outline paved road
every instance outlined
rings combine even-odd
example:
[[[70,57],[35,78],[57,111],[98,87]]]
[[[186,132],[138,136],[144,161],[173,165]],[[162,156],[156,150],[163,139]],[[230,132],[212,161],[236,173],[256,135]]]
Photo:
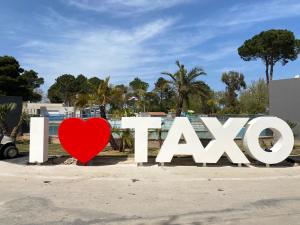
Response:
[[[281,225],[286,224],[293,225],[300,224],[300,167],[262,168],[241,168],[229,166],[217,167],[204,167],[187,166],[165,167],[152,166],[140,167],[130,164],[123,163],[115,165],[95,166],[58,165],[54,166],[29,166],[0,161],[0,224],[7,225],[13,224],[24,225],[34,224],[53,225],[69,225],[73,224],[82,225],[111,224],[158,224],[162,225],[173,224],[264,224]]]

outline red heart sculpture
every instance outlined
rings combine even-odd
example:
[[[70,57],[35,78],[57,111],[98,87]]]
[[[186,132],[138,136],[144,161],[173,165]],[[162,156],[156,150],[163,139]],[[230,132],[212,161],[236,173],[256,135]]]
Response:
[[[92,118],[85,121],[81,119],[75,118],[71,118],[69,119],[65,119],[60,125],[58,129],[58,134],[60,142],[63,148],[73,157],[77,159],[82,163],[85,164],[88,162],[104,149],[108,142],[111,134],[110,127],[109,123],[105,120],[101,118]]]

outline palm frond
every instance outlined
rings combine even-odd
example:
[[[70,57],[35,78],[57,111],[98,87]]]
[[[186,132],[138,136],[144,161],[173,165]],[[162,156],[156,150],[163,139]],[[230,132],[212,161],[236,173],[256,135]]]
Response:
[[[16,109],[16,104],[14,103],[3,103],[5,104],[0,104],[0,119],[1,121],[5,121],[6,118],[8,114],[12,111]]]
[[[169,76],[172,80],[176,82],[176,78],[175,77],[172,73],[166,72],[161,72],[161,74]]]
[[[211,90],[209,86],[203,81],[195,81],[195,83],[194,81],[190,90],[190,92],[198,93],[201,97],[205,97],[209,96],[209,95],[211,92]]]
[[[89,102],[90,98],[88,94],[80,94],[76,96],[75,102],[75,106],[76,110],[77,108],[81,109],[85,107],[85,106],[89,104]]]
[[[196,67],[192,69],[187,75],[188,82],[189,80],[190,82],[194,80],[196,78],[202,75],[206,75],[206,74],[203,69],[199,67]]]
[[[175,64],[177,65],[179,69],[181,68],[181,64],[180,64],[179,60],[176,60]]]

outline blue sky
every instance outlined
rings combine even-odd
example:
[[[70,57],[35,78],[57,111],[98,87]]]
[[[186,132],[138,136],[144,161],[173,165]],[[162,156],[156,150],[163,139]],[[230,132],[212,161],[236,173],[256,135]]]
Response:
[[[293,31],[298,39],[300,36],[300,0],[239,1],[235,0],[109,0],[28,0],[24,1],[16,0],[0,0],[1,5],[0,12],[0,55],[11,55],[17,58],[22,66],[26,69],[35,69],[45,80],[44,91],[52,84],[57,76],[66,73],[77,75],[83,74],[89,77],[96,76],[102,78],[107,75],[111,75],[111,82],[115,84],[122,83],[127,83],[137,76],[152,84],[160,75],[161,71],[175,71],[175,60],[179,60],[188,67],[200,66],[208,73],[204,80],[213,88],[219,90],[224,88],[220,78],[223,71],[234,70],[244,73],[248,83],[264,76],[264,66],[260,61],[248,62],[242,61],[237,53],[237,49],[245,40],[266,29],[287,29]],[[300,59],[283,66],[277,64],[275,68],[275,79],[288,78],[300,73]]]

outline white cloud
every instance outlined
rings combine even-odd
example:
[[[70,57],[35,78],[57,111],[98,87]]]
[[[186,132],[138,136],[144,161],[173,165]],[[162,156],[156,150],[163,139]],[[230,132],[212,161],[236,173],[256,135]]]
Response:
[[[38,40],[31,40],[18,47],[25,49],[22,58],[22,64],[28,67],[32,67],[41,73],[46,78],[46,82],[51,83],[57,75],[65,73],[78,74],[82,73],[88,76],[103,75],[110,75],[117,81],[123,80],[123,78],[128,80],[128,76],[139,75],[138,72],[148,74],[150,74],[150,67],[157,63],[158,59],[162,61],[164,57],[159,58],[161,53],[156,49],[152,48],[147,45],[148,41],[152,40],[164,34],[170,26],[174,24],[175,20],[170,18],[155,20],[149,23],[130,29],[107,28],[93,29],[85,32],[77,31],[70,32],[69,36],[65,36],[64,40],[59,42],[53,41],[49,42]]]
[[[199,58],[206,61],[215,61],[223,58],[227,56],[232,55],[237,52],[237,46],[239,45],[232,45],[230,46],[220,46],[214,51],[203,53],[204,54],[199,54]]]
[[[99,12],[105,12],[116,15],[121,16],[126,16],[139,14],[152,11],[165,9],[173,7],[177,5],[186,3],[192,0],[100,0],[102,1],[96,0],[70,0],[67,2],[71,5],[84,10],[89,10]]]
[[[296,17],[300,16],[300,2],[297,0],[273,0],[269,1],[261,1],[241,4],[237,4],[228,9],[225,9],[221,12],[218,11],[219,15],[205,20],[200,22],[199,25],[216,26],[235,26],[249,24],[274,20],[279,19],[287,18]]]
[[[50,9],[44,15],[39,17],[42,25],[52,29],[46,35],[54,35],[47,40],[42,38],[32,39],[19,46],[22,50],[21,64],[28,68],[33,68],[46,78],[46,87],[50,85],[58,75],[65,73],[78,74],[82,73],[87,76],[100,76],[110,75],[113,83],[127,82],[135,76],[139,76],[143,79],[150,81],[160,76],[160,72],[167,70],[172,71],[176,68],[173,63],[177,58],[189,67],[197,65],[211,67],[210,72],[217,73],[231,69],[246,69],[239,66],[236,55],[236,50],[240,41],[238,33],[245,31],[250,27],[260,22],[300,15],[299,3],[295,1],[280,1],[274,0],[267,2],[260,2],[245,4],[238,4],[223,11],[217,11],[205,20],[199,22],[201,17],[197,19],[193,17],[193,24],[188,24],[184,18],[173,17],[157,18],[143,17],[143,20],[137,20],[121,28],[118,23],[95,26],[95,23],[90,23],[86,20],[78,21]],[[101,1],[81,0],[69,0],[78,7],[90,7],[98,11],[110,11],[126,13],[136,13],[171,7],[187,1],[181,0],[156,0],[152,1],[140,0],[123,1],[119,0],[105,0]],[[216,45],[208,42],[210,40],[216,40],[221,45]],[[225,44],[220,42],[228,40]]]
[[[227,67],[223,67],[215,70],[218,74],[221,74],[225,72],[231,71],[235,71],[240,72],[245,70],[247,68],[244,66],[233,66],[229,67],[231,66],[225,66]]]
[[[42,14],[35,15],[35,16],[40,23],[44,26],[51,29],[55,29],[57,28],[61,29],[65,27],[71,28],[75,28],[79,26],[86,26],[89,24],[85,22],[86,21],[76,19],[71,17],[69,17],[62,15],[50,7],[45,7],[44,9],[44,13]]]

